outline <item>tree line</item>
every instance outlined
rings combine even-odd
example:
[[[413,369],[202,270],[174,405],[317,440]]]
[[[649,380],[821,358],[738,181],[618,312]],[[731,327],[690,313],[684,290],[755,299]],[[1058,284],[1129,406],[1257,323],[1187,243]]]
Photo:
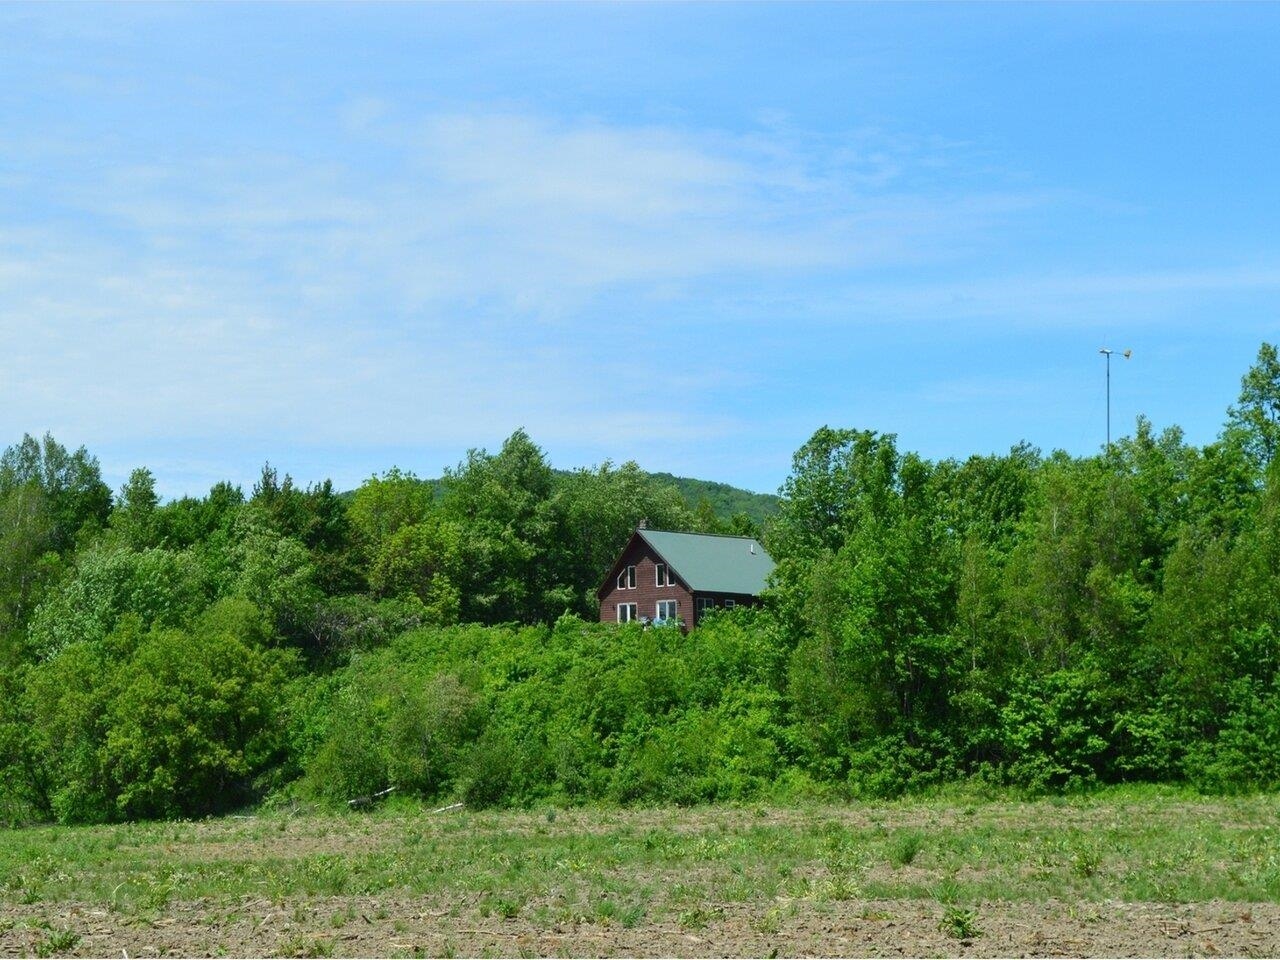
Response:
[[[1133,434],[1086,458],[1019,445],[1006,454],[934,461],[900,450],[892,434],[822,427],[797,452],[776,513],[764,524],[690,507],[677,489],[628,464],[558,473],[522,430],[494,453],[478,450],[436,482],[393,469],[343,496],[329,482],[300,487],[268,465],[249,493],[223,482],[202,496],[160,503],[151,473],[139,468],[114,496],[89,452],[28,436],[0,455],[0,820],[81,822],[194,815],[279,799],[341,800],[389,788],[430,799],[463,797],[473,804],[718,801],[801,796],[887,796],[965,777],[1033,792],[1131,780],[1186,783],[1215,792],[1280,786],[1280,360],[1264,343],[1217,440],[1199,447],[1140,418]],[[596,624],[595,588],[640,519],[657,528],[762,534],[778,566],[763,608],[720,613],[695,632]]]

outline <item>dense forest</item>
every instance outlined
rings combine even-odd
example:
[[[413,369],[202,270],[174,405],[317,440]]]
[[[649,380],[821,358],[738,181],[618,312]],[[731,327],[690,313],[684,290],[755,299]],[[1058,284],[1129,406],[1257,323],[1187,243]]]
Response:
[[[697,631],[595,624],[594,589],[639,520],[657,528],[756,533],[756,519],[691,508],[678,489],[631,464],[557,473],[531,438],[517,431],[496,454],[477,449],[437,482],[393,470],[342,496],[327,482],[300,488],[268,465],[250,492],[221,483],[204,496],[159,503],[152,475],[140,467],[114,496],[90,453],[27,436],[0,456],[0,820],[83,822],[200,815],[254,802],[340,801],[394,786],[401,794],[482,804],[721,801],[754,798],[889,796],[965,777],[1034,793],[1128,780],[1188,783],[1207,792],[1280,787],[1280,360],[1264,343],[1217,440],[1200,448],[1139,418],[1134,434],[1087,458],[1020,445],[1005,454],[933,462],[899,449],[893,435],[823,427],[801,448],[762,535],[778,566],[763,608],[720,613]]]
[[[758,533],[768,519],[777,513],[780,501],[779,496],[752,492],[723,483],[685,477],[678,477],[668,473],[650,473],[638,472],[637,478],[656,482],[659,486],[671,486],[681,495],[686,505],[695,514],[697,530],[720,531],[728,530]],[[444,480],[440,478],[427,481],[432,488],[433,496],[438,496],[444,489]],[[553,470],[553,482],[557,482],[569,475],[569,471]],[[349,491],[341,496],[348,500],[353,494]]]
[[[662,472],[649,475],[660,483],[672,485],[681,493],[689,507],[697,512],[723,518],[745,517],[758,526],[762,526],[778,511],[780,500],[776,495],[751,492],[722,483],[678,476]]]

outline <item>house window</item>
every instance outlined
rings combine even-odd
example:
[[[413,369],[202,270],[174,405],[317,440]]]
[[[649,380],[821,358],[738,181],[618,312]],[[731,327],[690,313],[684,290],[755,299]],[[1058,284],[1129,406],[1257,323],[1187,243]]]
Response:
[[[674,600],[663,600],[657,602],[655,620],[660,621],[673,620],[677,619],[678,601]]]
[[[656,570],[656,586],[661,587],[674,585],[674,582],[670,575],[667,565],[664,563],[657,563],[655,568]]]
[[[736,601],[732,599],[725,599],[723,604],[725,609],[733,609],[736,605]]]
[[[632,622],[637,619],[637,604],[632,603],[626,604],[617,604],[617,622],[621,623]]]
[[[617,582],[618,589],[634,589],[636,586],[636,569],[634,565],[629,565],[618,575]]]
[[[696,609],[699,620],[708,613],[714,610],[715,606],[714,598],[706,597],[699,597],[696,601]]]

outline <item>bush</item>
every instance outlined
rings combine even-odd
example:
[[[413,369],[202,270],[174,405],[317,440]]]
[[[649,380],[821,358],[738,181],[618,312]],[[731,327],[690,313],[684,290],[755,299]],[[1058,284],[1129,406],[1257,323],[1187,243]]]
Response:
[[[1231,692],[1232,710],[1213,739],[1195,744],[1187,753],[1185,768],[1188,779],[1201,790],[1217,793],[1236,793],[1277,789],[1280,785],[1280,677],[1267,690],[1256,681],[1242,680],[1233,685]]]
[[[580,802],[604,798],[682,802],[756,797],[765,791],[784,764],[784,699],[769,683],[785,660],[771,640],[725,618],[697,634],[588,623],[566,615],[552,628],[423,628],[395,639],[386,648],[356,657],[329,679],[296,689],[289,733],[312,795],[344,800],[395,785],[402,792],[436,800],[459,792],[474,805]]]
[[[31,728],[21,709],[20,695],[22,690],[23,670],[15,669],[0,670],[0,825],[9,826],[30,821],[48,812],[44,786],[35,775],[36,766],[31,739]]]
[[[1079,789],[1098,782],[1108,774],[1113,756],[1111,744],[1113,708],[1105,700],[1102,677],[1094,670],[1060,670],[1043,677],[1022,677],[1016,680],[1008,700],[1000,714],[1001,745],[1005,760],[1003,767],[1005,777],[1014,784],[1034,790],[1059,789]]]
[[[861,799],[890,799],[935,783],[954,772],[944,760],[945,753],[941,744],[934,744],[930,747],[911,744],[899,735],[880,737],[850,752],[846,788],[852,796]]]
[[[324,723],[324,730],[314,751],[303,763],[306,791],[317,797],[339,800],[347,800],[372,794],[389,786],[379,728],[372,722],[372,711],[363,690],[345,688],[333,696],[320,699],[315,708],[324,715],[312,718]]]
[[[290,654],[263,649],[257,640],[261,614],[242,601],[223,601],[197,620],[191,632],[167,627],[144,631],[138,618],[128,618],[103,641],[75,643],[30,671],[23,700],[43,778],[54,787],[48,800],[52,812],[64,823],[201,814],[242,802],[250,796],[253,777],[278,760],[284,741],[275,722],[278,692],[297,665]]]
[[[191,622],[207,603],[202,568],[191,553],[154,548],[136,552],[121,548],[91,550],[80,556],[72,575],[37,609],[28,633],[32,649],[39,656],[49,658],[73,643],[102,641],[126,615],[134,615],[143,625],[178,626]]]
[[[481,733],[484,715],[478,694],[455,672],[440,669],[440,660],[400,657],[412,642],[403,639],[392,648],[356,660],[326,683],[297,692],[304,703],[291,728],[291,743],[305,754],[299,762],[305,772],[307,789],[315,796],[341,800],[367,795],[394,785],[403,794],[433,798],[452,790],[462,770],[467,749]]]
[[[500,731],[490,731],[486,732],[473,746],[468,756],[460,787],[461,796],[469,806],[480,808],[498,805],[508,799],[511,785],[516,766],[515,749],[510,740]]]

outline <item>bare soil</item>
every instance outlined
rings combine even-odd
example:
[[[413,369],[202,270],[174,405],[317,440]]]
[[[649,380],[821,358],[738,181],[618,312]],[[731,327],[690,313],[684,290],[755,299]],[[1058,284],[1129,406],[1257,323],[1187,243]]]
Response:
[[[37,905],[5,905],[0,911],[6,931],[0,935],[0,954],[30,957],[47,948],[49,929],[80,931],[74,947],[51,952],[67,956],[130,957],[171,956],[507,956],[766,957],[770,956],[909,957],[1274,957],[1280,955],[1280,905],[1217,902],[1180,905],[1135,903],[1077,904],[988,903],[977,906],[976,935],[959,940],[940,927],[942,907],[930,901],[847,901],[820,912],[804,904],[707,904],[705,923],[644,922],[631,927],[597,921],[542,926],[520,917],[481,916],[473,904],[445,903],[432,898],[340,897],[287,901],[247,900],[230,906],[173,902],[154,918],[125,917],[86,904],[63,904],[52,912]]]
[[[915,863],[871,862],[859,875],[865,887],[838,888],[840,876],[819,860],[803,866],[815,896],[775,896],[752,885],[749,871],[726,877],[731,864],[692,859],[675,868],[622,859],[607,869],[654,893],[635,911],[565,913],[566,888],[596,889],[573,861],[563,860],[508,911],[489,893],[458,884],[411,884],[376,895],[316,896],[271,891],[239,881],[201,899],[182,889],[151,907],[113,895],[119,877],[129,884],[167,863],[241,864],[256,861],[298,865],[313,857],[348,859],[395,851],[412,831],[495,849],[503,839],[537,836],[564,838],[609,834],[642,838],[651,833],[722,838],[745,822],[799,835],[834,823],[846,828],[922,828],[943,836],[978,822],[996,827],[1053,821],[1054,829],[1094,832],[1137,818],[1163,836],[1182,823],[1227,822],[1244,837],[1274,837],[1273,803],[1217,808],[1210,802],[1171,801],[1128,809],[1124,803],[1089,805],[896,806],[752,810],[558,811],[553,820],[545,813],[474,813],[461,820],[417,816],[373,818],[316,816],[229,819],[146,828],[80,828],[98,833],[51,832],[47,851],[70,837],[98,837],[102,861],[60,860],[57,870],[112,879],[79,885],[65,876],[28,903],[21,885],[0,886],[0,956],[321,956],[354,957],[404,956],[971,957],[1280,957],[1280,905],[1271,896],[1258,901],[1138,902],[1109,899],[1019,898],[1034,869],[1067,869],[1012,860],[1008,900],[966,901],[963,913],[931,893],[873,900],[863,889],[890,879],[899,890],[936,889],[937,871]],[[962,884],[985,868],[965,864],[951,876]],[[675,895],[681,886],[715,894],[692,900]],[[1168,869],[1181,873],[1186,863],[1171,854]],[[1239,867],[1213,860],[1213,875]],[[1127,864],[1107,862],[1106,868],[1123,871]]]

